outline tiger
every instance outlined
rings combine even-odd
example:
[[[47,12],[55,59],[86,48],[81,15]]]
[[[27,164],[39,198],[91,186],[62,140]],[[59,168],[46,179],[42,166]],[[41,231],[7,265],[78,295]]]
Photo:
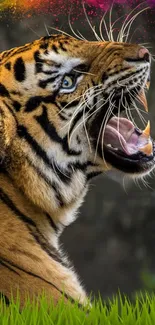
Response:
[[[88,294],[68,257],[61,247],[59,238],[64,228],[77,218],[79,208],[83,202],[91,179],[100,174],[110,170],[118,170],[130,177],[142,177],[150,174],[154,167],[155,157],[155,146],[150,134],[150,127],[149,120],[144,130],[136,126],[131,116],[131,107],[139,101],[148,110],[145,90],[150,82],[151,55],[147,49],[141,45],[123,42],[107,41],[92,41],[82,40],[66,34],[51,34],[19,47],[4,51],[0,55],[0,226],[0,292],[8,305],[12,296],[16,299],[18,291],[20,298],[20,307],[24,306],[28,293],[30,301],[44,292],[48,300],[52,298],[56,305],[63,295],[65,301],[77,301],[82,306],[88,303]]]

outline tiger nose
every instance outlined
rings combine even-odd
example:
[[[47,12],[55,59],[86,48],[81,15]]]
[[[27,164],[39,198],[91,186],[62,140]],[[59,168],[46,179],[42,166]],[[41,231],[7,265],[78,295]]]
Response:
[[[148,50],[144,47],[143,47],[139,49],[138,55],[140,59],[142,59],[147,62],[150,62],[150,54]]]

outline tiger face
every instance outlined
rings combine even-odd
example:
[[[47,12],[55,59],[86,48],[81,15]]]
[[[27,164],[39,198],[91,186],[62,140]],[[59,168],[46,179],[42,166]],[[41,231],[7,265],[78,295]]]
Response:
[[[62,35],[52,35],[33,42],[22,47],[3,52],[0,58],[0,96],[1,106],[5,105],[6,122],[3,138],[6,138],[3,162],[17,160],[16,153],[19,158],[30,150],[23,145],[25,140],[35,148],[35,154],[41,156],[47,163],[52,161],[57,166],[64,171],[68,168],[80,168],[86,173],[88,178],[108,169],[115,168],[129,174],[140,175],[149,173],[154,165],[154,146],[150,137],[149,122],[144,131],[138,129],[130,118],[130,109],[135,103],[136,98],[142,102],[146,109],[146,100],[144,89],[149,80],[150,72],[150,55],[147,49],[135,44],[112,42],[89,42]],[[24,140],[15,145],[17,137]],[[126,112],[127,118],[121,116],[122,111]]]

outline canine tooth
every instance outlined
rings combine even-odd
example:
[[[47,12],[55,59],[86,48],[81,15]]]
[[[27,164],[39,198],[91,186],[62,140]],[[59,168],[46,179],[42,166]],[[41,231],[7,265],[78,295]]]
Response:
[[[146,97],[144,89],[142,89],[139,94],[138,97],[138,98],[141,102],[143,105],[147,113],[148,111],[148,106]]]
[[[149,142],[149,143],[144,146],[145,147],[138,149],[141,151],[145,154],[148,155],[152,155],[153,151],[153,147],[152,142]]]
[[[150,86],[150,81],[148,81],[147,80],[146,85],[147,90],[149,90]]]
[[[148,139],[150,136],[150,121],[148,121],[147,125],[145,129],[146,130],[143,130],[142,134],[146,136]]]
[[[111,144],[107,144],[108,147],[112,147],[112,145]]]

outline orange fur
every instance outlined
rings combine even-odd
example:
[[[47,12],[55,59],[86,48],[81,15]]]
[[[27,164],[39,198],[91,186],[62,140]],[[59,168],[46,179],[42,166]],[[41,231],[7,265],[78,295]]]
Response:
[[[89,161],[90,165],[86,167],[88,171],[101,172],[111,167],[98,156],[94,164],[94,151],[90,150],[86,137],[81,128],[75,132],[75,136],[80,134],[82,143],[82,153],[79,161],[78,154],[73,154],[68,150],[78,150],[72,138],[70,145],[64,141],[64,148],[59,140],[66,136],[69,127],[64,119],[60,118],[60,106],[64,102],[69,103],[83,94],[88,88],[93,86],[93,82],[100,84],[104,73],[110,74],[119,72],[121,68],[126,66],[125,57],[137,58],[140,46],[131,44],[108,42],[95,42],[81,41],[61,35],[57,35],[40,39],[22,47],[3,52],[0,56],[0,159],[1,163],[0,178],[0,281],[0,291],[10,299],[11,289],[16,297],[16,289],[20,289],[21,303],[23,307],[25,293],[37,296],[44,289],[48,297],[53,297],[56,303],[64,291],[67,297],[76,300],[83,304],[87,302],[87,295],[73,269],[69,264],[60,249],[58,238],[64,227],[75,218],[76,211],[82,202],[87,190],[86,177],[84,170],[85,164]],[[50,77],[41,71],[37,74],[35,69],[38,63],[34,58],[34,54],[39,52],[40,68],[44,67],[47,71],[60,69],[59,63],[55,62],[55,58],[60,55],[59,60],[63,61],[65,70],[71,59],[77,59],[89,66],[89,71],[84,74],[75,91],[68,93],[58,93],[52,103],[48,96],[52,96],[51,84],[39,88],[38,81],[43,81]],[[51,136],[47,135],[48,125],[52,126],[54,131]],[[57,230],[52,227],[49,221],[50,216]],[[28,106],[29,100],[35,97],[34,103]],[[20,81],[20,69],[25,76]],[[47,129],[42,128],[40,123],[44,123]],[[24,65],[18,63],[20,57]],[[29,106],[33,110],[26,111]],[[49,124],[45,124],[47,118]],[[76,109],[71,112],[72,116]]]

